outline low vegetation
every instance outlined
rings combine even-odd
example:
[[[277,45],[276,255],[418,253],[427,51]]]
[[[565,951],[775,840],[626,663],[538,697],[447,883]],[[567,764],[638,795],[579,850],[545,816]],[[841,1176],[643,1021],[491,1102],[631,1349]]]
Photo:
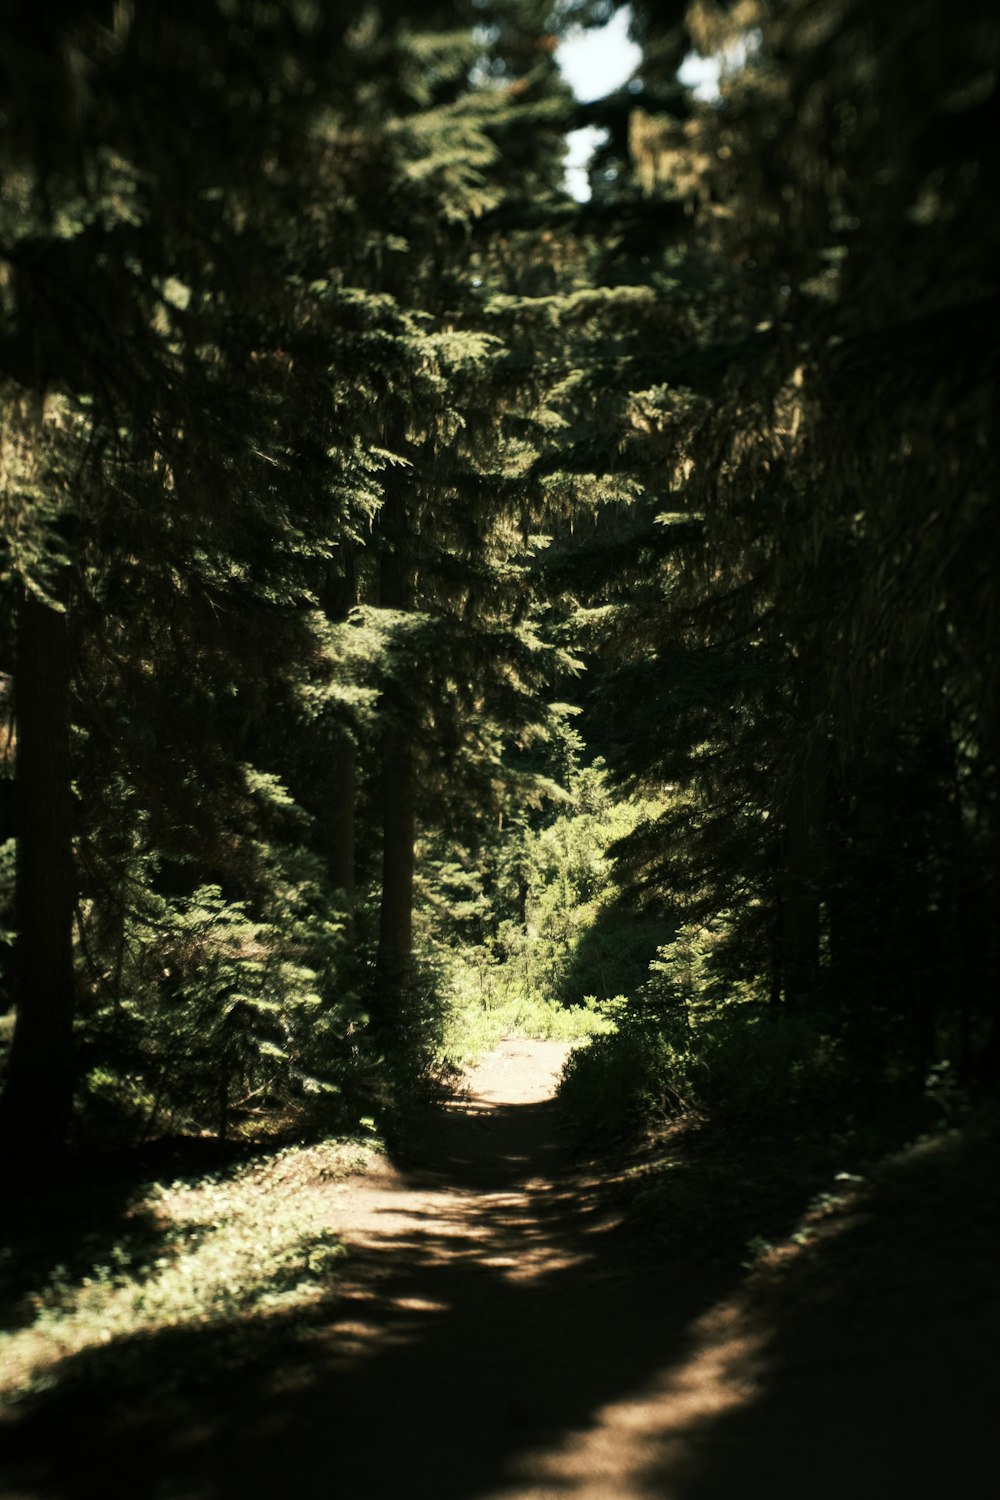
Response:
[[[72,1358],[78,1372],[90,1354],[143,1368],[143,1336],[189,1328],[228,1333],[227,1356],[238,1364],[242,1342],[253,1336],[252,1323],[279,1314],[286,1320],[307,1316],[333,1295],[341,1246],[323,1221],[321,1196],[310,1189],[358,1170],[372,1159],[375,1148],[366,1143],[326,1141],[312,1146],[288,1148],[229,1167],[168,1180],[151,1180],[129,1188],[126,1205],[64,1243],[57,1224],[44,1224],[5,1252],[1,1270],[4,1298],[0,1338],[1,1400],[22,1399],[53,1384],[55,1366]],[[64,1249],[67,1259],[50,1262]]]

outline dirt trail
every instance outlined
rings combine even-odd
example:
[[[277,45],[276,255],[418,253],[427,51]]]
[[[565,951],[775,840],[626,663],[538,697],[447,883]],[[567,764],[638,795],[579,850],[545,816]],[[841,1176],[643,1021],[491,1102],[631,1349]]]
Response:
[[[420,1126],[403,1168],[384,1160],[361,1177],[301,1186],[324,1199],[327,1221],[348,1246],[332,1314],[303,1328],[269,1320],[244,1347],[230,1381],[192,1381],[191,1369],[220,1363],[212,1330],[177,1330],[136,1342],[134,1383],[113,1374],[18,1425],[14,1489],[0,1489],[0,1500],[144,1500],[326,1500],[537,1500],[551,1496],[588,1500],[638,1500],[666,1494],[658,1478],[664,1412],[636,1405],[669,1350],[687,1346],[689,1317],[704,1304],[697,1270],[685,1296],[630,1263],[602,1182],[572,1161],[554,1092],[568,1048],[557,1042],[507,1041],[468,1076],[463,1094]],[[686,1385],[677,1395],[677,1420],[688,1423],[698,1410]],[[156,1395],[143,1400],[144,1378]]]
[[[226,1381],[192,1379],[191,1370],[217,1356],[210,1330],[166,1334],[137,1346],[134,1382],[106,1381],[19,1429],[19,1441],[34,1455],[15,1464],[21,1479],[0,1500],[352,1500],[732,1500],[830,1500],[977,1494],[971,1475],[987,1429],[986,1363],[968,1364],[977,1331],[972,1322],[954,1345],[930,1337],[913,1310],[942,1281],[935,1263],[882,1327],[878,1283],[858,1326],[825,1281],[806,1288],[784,1319],[783,1342],[740,1301],[744,1271],[689,1242],[670,1264],[641,1254],[594,1170],[573,1160],[553,1093],[567,1049],[560,1043],[508,1041],[468,1077],[466,1093],[429,1122],[404,1167],[384,1163],[360,1178],[308,1184],[349,1249],[336,1302],[308,1326],[265,1319]],[[849,1248],[833,1285],[871,1283],[872,1255],[862,1260]],[[889,1276],[910,1254],[911,1232],[891,1251]],[[173,1367],[179,1374],[172,1394],[162,1376]]]
[[[467,1077],[465,1091],[434,1123],[406,1172],[390,1166],[329,1189],[329,1223],[352,1250],[340,1316],[323,1339],[344,1388],[325,1387],[333,1462],[342,1494],[377,1499],[401,1494],[435,1500],[534,1500],[570,1494],[578,1500],[633,1500],[662,1494],[663,1432],[714,1413],[729,1400],[726,1374],[719,1366],[665,1385],[655,1377],[662,1352],[681,1336],[691,1309],[618,1243],[622,1224],[599,1179],[570,1160],[554,1093],[569,1048],[564,1043],[507,1040]],[[292,1448],[300,1458],[296,1494],[325,1493],[316,1473],[306,1468],[308,1417],[295,1413]],[[268,1443],[240,1482],[223,1493],[248,1493],[273,1448]],[[696,1274],[687,1291],[705,1284]]]

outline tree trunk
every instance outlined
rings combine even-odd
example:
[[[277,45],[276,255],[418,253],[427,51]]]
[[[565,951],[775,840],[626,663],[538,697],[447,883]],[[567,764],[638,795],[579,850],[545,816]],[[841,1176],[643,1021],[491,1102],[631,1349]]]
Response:
[[[410,978],[412,958],[412,925],[415,825],[414,771],[412,752],[407,735],[390,730],[384,735],[382,778],[383,861],[379,939],[376,967],[376,1020],[383,1026],[397,1031],[404,1018],[406,992]]]
[[[375,1021],[380,1027],[398,1034],[405,1010],[405,998],[411,974],[415,828],[415,767],[410,732],[398,719],[405,705],[405,690],[402,685],[403,663],[396,663],[387,701],[389,716],[382,735],[381,804],[383,835],[383,860],[379,939],[376,963]],[[405,511],[400,497],[388,497],[382,517],[387,546],[381,557],[380,604],[387,609],[404,610],[412,608],[412,585],[406,552]]]
[[[357,898],[356,847],[357,746],[349,730],[345,729],[338,737],[330,752],[325,780],[326,792],[319,821],[322,841],[322,853],[334,888],[343,894],[347,932],[349,937],[353,934],[354,914]],[[345,621],[358,600],[357,561],[353,547],[345,546],[341,551],[341,572],[327,576],[322,603],[328,618],[337,622]]]
[[[345,734],[331,750],[329,758],[329,792],[325,801],[321,825],[324,857],[333,887],[343,894],[346,922],[349,932],[353,925],[353,916],[357,898],[356,875],[356,833],[357,751],[353,740]]]
[[[12,677],[0,668],[0,847],[16,835],[14,815],[15,803],[15,786],[13,778],[13,712]],[[0,944],[0,1015],[7,1012],[13,1007],[12,978],[9,948]]]
[[[67,616],[26,593],[19,609],[16,685],[16,770],[17,816],[15,988],[17,1015],[0,1115],[0,1129],[8,1140],[16,1136],[18,1157],[45,1155],[63,1144],[72,1101],[74,989],[72,939],[74,892],[69,706],[70,646]]]

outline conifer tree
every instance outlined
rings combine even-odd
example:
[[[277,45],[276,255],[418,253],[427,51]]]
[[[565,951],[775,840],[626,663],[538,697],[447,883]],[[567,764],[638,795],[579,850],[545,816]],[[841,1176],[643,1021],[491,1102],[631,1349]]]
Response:
[[[8,334],[3,351],[8,414],[36,411],[27,426],[7,423],[5,530],[9,611],[23,594],[21,620],[42,628],[33,599],[66,618],[76,671],[73,700],[80,782],[96,794],[77,814],[77,930],[99,989],[109,982],[102,945],[137,911],[131,883],[138,860],[220,872],[246,894],[273,878],[231,840],[248,809],[267,821],[268,781],[241,764],[248,722],[309,639],[310,558],[330,552],[341,517],[317,514],[311,491],[332,481],[333,463],[302,423],[290,424],[288,334],[301,338],[315,312],[298,276],[303,244],[289,245],[284,209],[293,163],[314,204],[329,190],[329,147],[316,123],[315,87],[340,64],[340,21],[278,8],[248,30],[210,7],[197,18],[154,6],[107,20],[101,7],[56,14],[51,32],[29,26],[8,38],[14,66],[6,80],[8,178],[16,189],[6,204]],[[69,834],[63,817],[61,844],[47,848],[43,827],[24,814],[19,825],[21,989],[7,1100],[27,1141],[59,1137],[72,1073],[66,1057],[71,899],[59,874],[60,901],[46,908],[27,874],[41,861],[66,864]],[[61,955],[61,1023],[47,1045],[63,1048],[48,1095],[18,1085],[18,1069],[43,1067],[28,976],[43,972],[26,951],[47,909],[54,924],[40,939],[49,955]],[[29,789],[43,764],[58,761],[62,787],[39,793],[50,809],[68,807],[70,765],[65,750],[48,756],[30,727],[36,684],[23,682],[33,657],[29,632],[12,661],[27,719],[20,740],[19,780]]]
[[[390,872],[380,983],[381,1014],[398,1022],[406,974],[417,778],[431,807],[431,769],[460,761],[471,799],[498,779],[503,742],[537,722],[545,655],[522,621],[530,486],[503,344],[484,328],[482,278],[469,278],[470,227],[501,198],[506,164],[497,147],[530,124],[516,172],[550,179],[561,157],[561,125],[544,100],[555,75],[540,5],[499,6],[486,70],[477,6],[426,6],[411,24],[386,7],[359,19],[341,7],[204,8],[59,9],[45,28],[11,37],[6,158],[17,191],[3,225],[10,332],[1,349],[5,405],[26,431],[5,454],[5,598],[9,615],[24,592],[65,610],[72,653],[70,766],[63,751],[52,808],[66,808],[71,770],[81,794],[72,811],[76,899],[62,903],[51,954],[61,954],[61,1065],[50,1069],[58,1110],[8,1081],[8,1113],[27,1139],[59,1138],[73,1074],[66,1055],[71,986],[82,993],[87,1046],[75,1064],[132,1058],[154,1117],[175,1083],[194,1110],[211,1107],[223,1131],[240,1096],[258,1097],[282,1069],[307,1070],[307,1013],[355,1026],[336,996],[336,906],[353,903],[351,843],[370,869],[370,832],[354,813],[371,789],[352,775],[359,745],[406,772],[385,784],[402,795],[394,826],[379,836]],[[42,1067],[21,988],[16,1053]],[[69,910],[75,909],[78,978],[68,971]],[[27,671],[28,645],[4,664]]]
[[[616,651],[622,664],[607,680],[606,711],[616,715],[617,760],[629,773],[698,787],[695,808],[634,845],[638,877],[661,891],[684,879],[704,907],[733,911],[742,971],[793,1003],[824,996],[849,1016],[855,1001],[861,1045],[896,1047],[920,1065],[936,1055],[989,1056],[987,988],[996,956],[959,915],[971,888],[995,890],[991,609],[982,585],[995,466],[985,416],[994,377],[987,352],[994,321],[996,214],[983,210],[992,169],[983,156],[997,34],[980,6],[957,16],[935,3],[910,12],[861,6],[819,8],[778,0],[751,8],[688,7],[686,27],[703,52],[730,58],[720,103],[702,104],[686,120],[662,111],[634,140],[643,192],[685,204],[689,244],[660,242],[649,266],[661,328],[670,305],[689,320],[687,342],[635,332],[627,358],[597,377],[625,393],[623,466],[642,480],[646,498],[618,552],[632,579],[601,651]],[[652,9],[636,6],[640,28],[655,34]],[[894,848],[908,865],[905,879],[893,878]],[[919,958],[924,933],[935,951],[930,966]]]

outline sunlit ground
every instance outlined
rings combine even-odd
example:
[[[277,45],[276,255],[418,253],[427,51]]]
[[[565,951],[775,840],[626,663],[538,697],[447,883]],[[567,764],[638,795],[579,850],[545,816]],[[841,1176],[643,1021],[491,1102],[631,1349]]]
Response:
[[[322,1200],[314,1189],[368,1160],[371,1149],[330,1141],[313,1147],[289,1150],[226,1174],[150,1186],[137,1191],[117,1241],[84,1269],[57,1264],[21,1302],[3,1310],[12,1327],[0,1333],[0,1395],[7,1399],[55,1384],[63,1357],[132,1336],[170,1328],[216,1324],[308,1307],[329,1293],[330,1279],[343,1250],[323,1219]]]

